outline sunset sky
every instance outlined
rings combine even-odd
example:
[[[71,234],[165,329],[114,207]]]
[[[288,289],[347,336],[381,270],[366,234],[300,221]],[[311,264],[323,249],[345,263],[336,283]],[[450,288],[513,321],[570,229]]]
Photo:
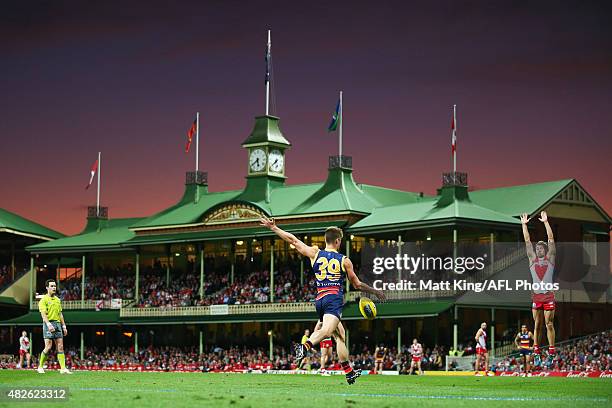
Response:
[[[458,105],[458,170],[468,172],[471,188],[487,188],[575,177],[608,213],[612,213],[612,6],[606,1],[373,1],[365,2],[319,1],[240,1],[112,2],[12,1],[4,4],[0,19],[0,149],[0,206],[61,232],[75,234],[84,226],[87,206],[95,204],[95,189],[84,190],[97,151],[102,151],[102,201],[112,217],[148,216],[175,203],[183,193],[185,172],[194,169],[195,155],[184,153],[186,134],[197,110],[201,113],[200,168],[208,172],[210,191],[243,188],[247,171],[247,154],[240,145],[252,130],[254,117],[264,113],[264,54],[267,28],[272,30],[275,113],[281,118],[281,129],[292,145],[286,156],[288,184],[321,181],[327,176],[327,156],[337,153],[337,136],[326,131],[340,89],[344,91],[344,152],[352,157],[357,182],[434,194],[441,181],[441,173],[451,169],[450,126],[452,104]]]

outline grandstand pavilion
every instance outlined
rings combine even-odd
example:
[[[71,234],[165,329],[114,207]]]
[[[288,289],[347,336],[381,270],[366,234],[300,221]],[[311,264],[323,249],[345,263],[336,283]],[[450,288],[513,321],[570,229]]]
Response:
[[[241,190],[209,192],[206,172],[187,172],[183,197],[173,206],[149,217],[112,219],[107,208],[90,207],[86,226],[80,234],[66,237],[37,225],[21,234],[14,228],[1,229],[4,247],[27,248],[31,255],[29,272],[13,275],[12,284],[0,294],[0,300],[30,305],[30,311],[18,317],[1,321],[0,326],[32,330],[35,347],[42,344],[36,296],[44,292],[44,279],[58,277],[60,290],[67,284],[81,288],[77,299],[64,301],[64,315],[72,333],[65,341],[73,345],[132,345],[139,346],[175,344],[192,345],[275,341],[287,344],[316,322],[313,302],[279,300],[276,289],[271,290],[264,302],[209,304],[202,300],[224,291],[224,286],[208,286],[212,279],[231,285],[259,272],[264,275],[269,288],[276,288],[279,274],[293,277],[282,284],[308,285],[311,278],[310,264],[297,257],[297,252],[258,224],[259,215],[274,216],[281,227],[301,237],[307,243],[323,246],[323,230],[331,225],[345,229],[345,252],[358,268],[363,264],[362,254],[367,245],[401,249],[404,242],[474,242],[491,247],[488,275],[528,273],[518,215],[526,211],[532,216],[546,209],[558,241],[608,243],[611,218],[575,179],[471,191],[466,173],[445,173],[436,196],[358,183],[353,179],[351,156],[331,156],[327,180],[306,184],[288,184],[284,164],[289,143],[280,130],[277,116],[257,116],[252,133],[241,145],[247,152],[246,186]],[[408,344],[414,336],[426,343],[456,345],[471,337],[480,320],[489,322],[492,336],[499,347],[504,346],[504,333],[515,330],[519,321],[530,321],[530,298],[526,296],[507,301],[485,294],[476,297],[471,293],[400,293],[391,295],[387,303],[378,305],[379,320],[363,321],[353,301],[359,295],[347,286],[347,306],[344,312],[350,343]],[[573,298],[561,294],[558,316],[572,316],[576,319],[557,318],[559,340],[608,328],[606,314],[610,312],[609,270],[602,281],[600,271],[590,271],[582,281],[591,279],[589,291],[576,291]],[[154,275],[168,287],[188,275],[196,280],[196,305],[163,307],[140,307],[147,275]],[[115,273],[130,274],[134,286],[128,296],[122,299],[85,297],[89,279]],[[514,244],[516,251],[500,254],[493,252],[493,243]],[[598,252],[593,265],[609,265],[609,253]],[[542,226],[533,224],[533,236],[546,237]]]

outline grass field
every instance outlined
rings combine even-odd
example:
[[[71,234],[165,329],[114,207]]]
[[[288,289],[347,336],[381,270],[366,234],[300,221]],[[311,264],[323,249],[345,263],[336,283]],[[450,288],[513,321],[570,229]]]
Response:
[[[41,376],[34,371],[2,370],[0,374],[0,387],[51,386],[69,388],[69,400],[51,405],[82,408],[93,407],[193,407],[197,406],[270,408],[277,407],[360,407],[450,406],[454,407],[491,405],[495,406],[582,407],[612,407],[612,379],[569,378],[471,377],[409,376],[361,376],[355,385],[347,386],[343,376],[234,374],[97,372],[76,372],[70,376],[51,371]],[[11,403],[0,400],[0,406],[38,406],[49,403]]]

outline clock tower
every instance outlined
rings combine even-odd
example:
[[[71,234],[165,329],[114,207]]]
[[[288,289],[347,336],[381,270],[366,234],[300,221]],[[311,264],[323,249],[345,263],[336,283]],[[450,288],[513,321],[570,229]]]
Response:
[[[269,193],[271,189],[283,185],[286,178],[285,173],[285,151],[291,144],[283,135],[279,127],[279,118],[271,115],[263,115],[255,118],[255,124],[250,136],[241,144],[248,151],[247,184],[240,198],[250,201],[262,201],[269,202]]]

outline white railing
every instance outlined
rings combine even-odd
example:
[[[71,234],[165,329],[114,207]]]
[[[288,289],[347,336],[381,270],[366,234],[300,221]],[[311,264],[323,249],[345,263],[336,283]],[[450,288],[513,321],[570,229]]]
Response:
[[[309,302],[305,303],[283,303],[261,304],[231,305],[198,306],[184,307],[174,307],[164,308],[157,307],[153,308],[125,307],[120,310],[120,317],[157,317],[190,316],[229,315],[238,315],[268,313],[284,313],[307,312],[315,312],[314,304]]]
[[[415,300],[426,299],[445,298],[452,297],[458,294],[458,292],[453,290],[427,291],[429,290],[407,290],[399,291],[393,290],[395,291],[386,291],[385,294],[387,300]],[[346,294],[346,300],[350,301],[354,301],[364,294],[360,291],[352,291]],[[369,297],[371,296],[366,294],[365,296]]]
[[[101,309],[119,309],[119,307],[112,307],[112,300],[110,299],[103,300],[101,305],[99,305],[100,300],[93,300],[90,299],[86,300],[79,300],[63,301],[61,302],[62,310],[94,310],[98,308]],[[135,301],[132,299],[122,299],[122,303],[121,307],[128,307]],[[38,309],[38,300],[34,300],[31,306],[31,309]]]

